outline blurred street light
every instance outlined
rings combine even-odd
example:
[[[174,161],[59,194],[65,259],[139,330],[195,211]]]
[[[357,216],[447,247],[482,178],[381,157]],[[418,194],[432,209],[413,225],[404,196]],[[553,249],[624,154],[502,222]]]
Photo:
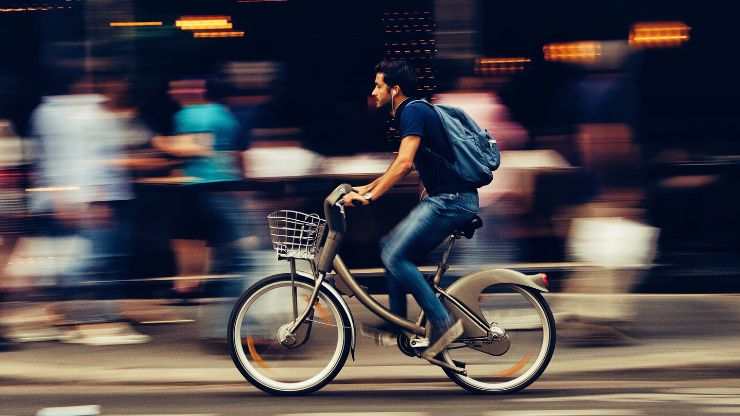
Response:
[[[547,61],[580,62],[592,62],[598,59],[602,52],[602,48],[600,42],[590,41],[579,41],[581,42],[558,43],[548,44],[543,47],[544,56]]]
[[[215,32],[195,32],[194,35],[195,38],[226,38],[243,37],[246,33],[242,31],[217,31]]]
[[[231,29],[234,27],[230,21],[232,19],[228,16],[184,16],[175,22],[175,26],[183,30],[200,30],[223,29]]]
[[[141,27],[162,26],[164,23],[160,21],[147,21],[137,22],[133,21],[131,22],[110,22],[110,27]]]
[[[637,47],[672,47],[679,46],[689,40],[689,32],[691,28],[682,22],[653,22],[649,23],[637,23],[633,25],[629,38],[629,45]]]
[[[476,62],[475,70],[478,75],[485,75],[520,72],[525,69],[525,64],[530,63],[532,59],[521,57],[501,57],[497,58],[478,58]]]

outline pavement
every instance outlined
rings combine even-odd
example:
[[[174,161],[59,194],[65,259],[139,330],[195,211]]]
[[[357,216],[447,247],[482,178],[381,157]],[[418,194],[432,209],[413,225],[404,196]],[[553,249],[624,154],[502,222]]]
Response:
[[[555,355],[544,376],[551,379],[566,378],[575,374],[599,373],[614,377],[630,372],[662,370],[719,369],[736,374],[740,373],[740,295],[577,295],[551,294],[548,298],[558,321],[558,343]],[[0,353],[0,384],[66,383],[106,385],[215,384],[246,384],[225,353],[214,353],[212,348],[206,348],[198,339],[199,306],[171,306],[168,300],[128,300],[121,303],[124,314],[135,322],[138,330],[152,337],[148,344],[121,346],[87,346],[50,342],[23,343],[19,349]],[[360,337],[355,362],[350,358],[334,383],[443,381],[447,378],[440,369],[418,359],[403,356],[396,347],[377,347],[370,338]],[[7,325],[28,325],[29,317],[36,316],[40,320],[49,305],[42,303],[11,305],[11,312],[0,318]],[[377,320],[352,300],[350,305],[357,320],[372,324]]]

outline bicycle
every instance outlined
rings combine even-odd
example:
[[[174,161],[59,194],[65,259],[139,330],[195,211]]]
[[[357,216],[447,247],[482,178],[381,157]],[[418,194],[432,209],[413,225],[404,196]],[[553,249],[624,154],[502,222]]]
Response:
[[[290,272],[267,277],[247,290],[238,300],[230,316],[227,339],[234,364],[246,379],[261,390],[276,395],[306,394],[321,389],[339,373],[351,352],[354,360],[356,341],[356,326],[350,310],[342,296],[354,296],[369,310],[402,330],[396,340],[401,353],[418,358],[428,345],[429,326],[422,311],[414,322],[395,315],[371,296],[355,279],[337,252],[347,231],[345,210],[341,202],[344,195],[351,191],[351,186],[343,183],[324,199],[325,220],[318,215],[286,210],[273,212],[268,218],[272,241],[279,258],[290,263]],[[464,334],[435,358],[427,361],[442,368],[448,377],[466,390],[477,393],[511,393],[526,388],[543,373],[554,353],[556,333],[553,315],[541,293],[548,292],[546,274],[527,275],[508,269],[483,270],[460,277],[445,290],[439,286],[442,276],[449,269],[448,260],[456,240],[464,237],[470,238],[483,222],[478,217],[446,239],[447,247],[430,283],[449,311],[464,323]],[[296,260],[304,260],[310,265],[311,273],[296,271]]]

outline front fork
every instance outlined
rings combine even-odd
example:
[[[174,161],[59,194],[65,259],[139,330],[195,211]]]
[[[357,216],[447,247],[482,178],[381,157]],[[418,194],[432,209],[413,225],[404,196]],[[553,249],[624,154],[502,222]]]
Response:
[[[291,258],[290,262],[293,314],[293,320],[279,329],[279,342],[285,346],[293,346],[296,341],[296,337],[295,333],[298,328],[306,319],[310,314],[313,307],[317,299],[319,291],[325,277],[324,273],[318,273],[313,264],[311,265],[316,279],[314,288],[311,295],[308,300],[306,307],[299,315],[298,310],[298,301],[297,288],[295,284],[295,278],[296,272],[295,259]]]

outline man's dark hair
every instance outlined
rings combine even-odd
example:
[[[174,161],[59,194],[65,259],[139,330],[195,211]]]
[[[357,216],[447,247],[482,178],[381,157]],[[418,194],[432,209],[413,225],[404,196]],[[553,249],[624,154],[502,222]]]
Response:
[[[395,85],[399,85],[402,92],[407,96],[414,96],[416,93],[416,74],[414,68],[408,63],[402,60],[392,61],[384,60],[377,64],[375,68],[376,73],[384,73],[384,82],[390,87]]]

